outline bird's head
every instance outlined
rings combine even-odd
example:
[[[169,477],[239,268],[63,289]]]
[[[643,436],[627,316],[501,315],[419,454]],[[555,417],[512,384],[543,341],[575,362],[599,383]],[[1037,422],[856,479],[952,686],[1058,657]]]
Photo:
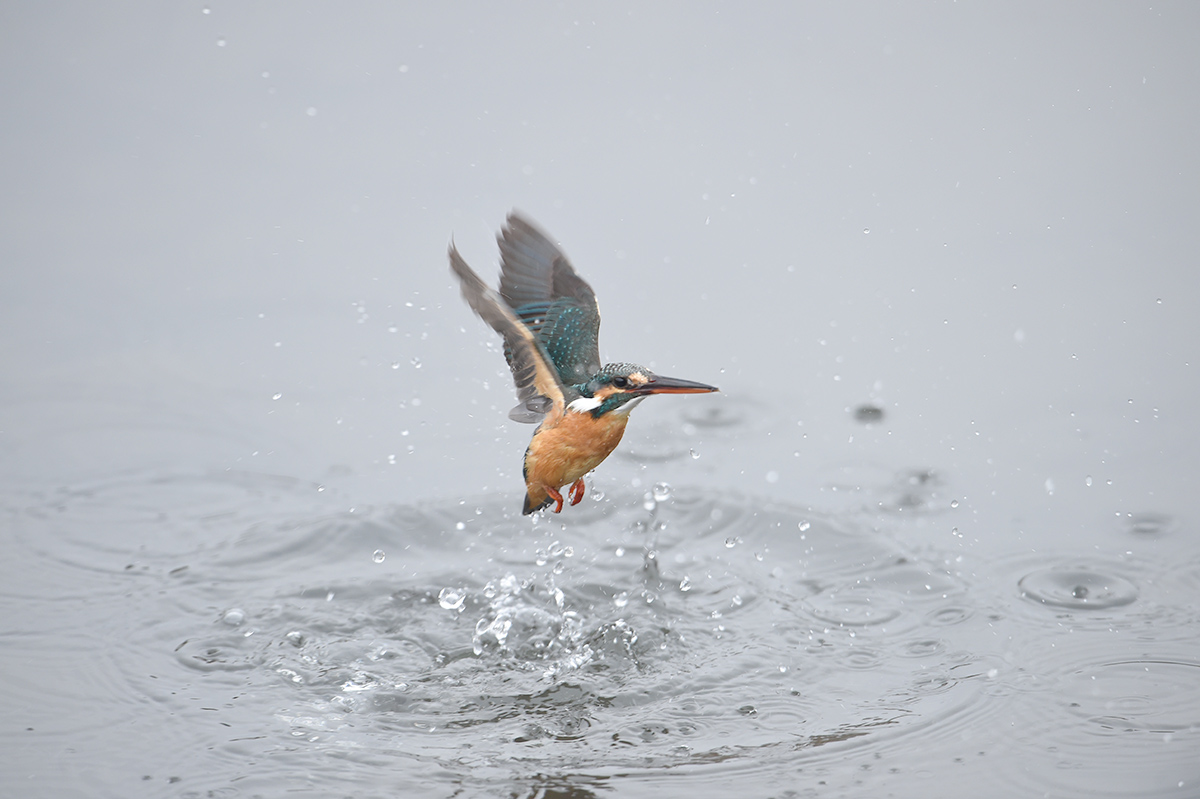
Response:
[[[634,364],[619,363],[605,365],[586,383],[575,387],[581,396],[568,405],[570,409],[579,412],[591,412],[595,418],[612,412],[627,413],[645,397],[654,394],[709,393],[719,391],[716,387],[701,383],[656,375],[645,367]]]

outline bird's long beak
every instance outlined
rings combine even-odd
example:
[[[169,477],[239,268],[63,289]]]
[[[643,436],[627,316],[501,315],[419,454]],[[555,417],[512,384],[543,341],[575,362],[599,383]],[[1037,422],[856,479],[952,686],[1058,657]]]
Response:
[[[666,393],[671,394],[708,393],[720,391],[717,387],[697,382],[655,375],[645,384],[637,388],[634,393],[645,395]]]

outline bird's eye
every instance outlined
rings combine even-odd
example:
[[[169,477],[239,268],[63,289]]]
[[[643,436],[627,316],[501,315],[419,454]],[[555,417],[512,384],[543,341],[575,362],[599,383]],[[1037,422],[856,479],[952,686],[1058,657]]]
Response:
[[[625,376],[617,376],[612,379],[612,384],[615,388],[622,389],[629,388],[630,382]]]

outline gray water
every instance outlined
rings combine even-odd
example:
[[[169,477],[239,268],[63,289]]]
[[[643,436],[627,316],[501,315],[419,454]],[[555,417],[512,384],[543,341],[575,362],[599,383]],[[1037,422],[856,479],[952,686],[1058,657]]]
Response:
[[[898,796],[1192,797],[1200,795],[1200,546],[1195,538],[1200,270],[1197,266],[1200,14],[1191,3],[740,7],[715,4],[491,7],[209,4],[15,6],[0,10],[0,175],[0,614],[0,793],[29,797],[474,796],[549,797]],[[653,398],[634,412],[623,446],[590,477],[582,505],[524,519],[519,461],[532,429],[505,419],[514,397],[497,340],[462,304],[444,258],[450,236],[481,274],[493,274],[495,232],[515,206],[555,235],[601,300],[602,356],[721,386],[719,396]]]

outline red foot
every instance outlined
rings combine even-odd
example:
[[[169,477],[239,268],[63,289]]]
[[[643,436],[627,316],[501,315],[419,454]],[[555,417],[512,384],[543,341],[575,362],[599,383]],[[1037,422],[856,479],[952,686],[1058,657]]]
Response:
[[[544,486],[545,490],[551,499],[555,501],[556,505],[552,512],[561,513],[563,508],[564,500],[560,492],[554,488],[549,486]]]
[[[570,491],[570,504],[573,506],[577,505],[582,500],[585,490],[583,478],[578,478],[572,485]]]

